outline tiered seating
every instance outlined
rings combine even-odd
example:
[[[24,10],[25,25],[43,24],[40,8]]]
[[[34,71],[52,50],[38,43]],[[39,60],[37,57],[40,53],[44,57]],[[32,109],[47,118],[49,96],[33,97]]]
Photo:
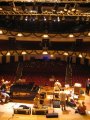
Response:
[[[0,64],[0,74],[10,74],[13,73],[11,74],[16,73],[18,63],[8,63],[6,64]]]
[[[32,60],[30,61],[25,61],[23,64],[22,79],[25,79],[26,83],[33,82],[36,84],[34,85],[43,86],[48,85],[53,86],[54,84],[54,82],[50,81],[51,76],[54,75],[56,80],[59,80],[63,87],[65,85],[65,81],[66,67],[66,63],[59,60]],[[72,85],[73,85],[77,82],[81,83],[83,87],[85,87],[86,81],[89,76],[90,78],[90,68],[89,66],[81,65],[72,64]],[[3,64],[1,65],[0,63],[0,79],[2,79],[2,76],[5,80],[10,81],[11,81],[11,85],[15,80],[17,67],[18,63],[14,63],[10,64],[7,64],[3,65]]]
[[[88,78],[89,76],[90,78],[90,67],[88,66],[81,65],[83,66],[79,65],[74,65],[72,66],[72,70],[73,74],[72,72],[73,76],[73,78],[72,82],[74,86],[74,83],[81,83],[83,88],[84,86],[85,88],[86,82],[86,81]]]
[[[65,74],[66,68],[66,64],[65,62],[63,63],[59,61],[55,60],[46,61],[40,60],[36,60],[38,61],[29,62],[25,62],[24,65],[23,72],[23,76],[26,80],[27,81],[33,81],[38,85],[45,86],[43,85],[48,85],[52,86],[55,84],[49,80],[52,75],[56,76],[55,77],[55,79],[61,80],[60,81],[64,86],[65,80]]]

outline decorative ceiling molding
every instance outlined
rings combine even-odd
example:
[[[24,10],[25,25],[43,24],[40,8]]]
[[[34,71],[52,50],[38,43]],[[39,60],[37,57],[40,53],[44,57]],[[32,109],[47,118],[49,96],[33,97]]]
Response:
[[[3,31],[1,32],[2,34],[0,36],[0,40],[7,40],[10,38],[8,37],[13,37],[18,41],[40,41],[44,38],[41,37],[45,34],[43,33],[29,33],[21,32],[22,36],[17,36],[18,32],[3,30],[1,30],[0,31]],[[87,35],[90,33],[88,30],[88,32],[80,33],[72,33],[74,34],[71,33],[73,36],[74,37],[69,37],[70,33],[69,33],[67,34],[47,34],[49,37],[50,41],[65,42],[63,41],[67,42],[71,42],[74,41],[78,38],[79,39],[83,39],[83,41],[87,42],[85,41],[90,41],[90,36]]]
[[[47,51],[47,54],[43,54],[44,51],[40,50],[13,50],[9,51],[0,51],[0,57],[1,59],[4,55],[4,57],[9,57],[10,59],[11,56],[15,57],[15,56],[19,57],[20,56],[24,58],[30,57],[29,58],[30,61],[30,58],[34,57],[34,59],[43,59],[44,56],[45,58],[45,56],[49,58],[50,59],[60,59],[64,58],[64,60],[68,60],[66,59],[71,58],[73,61],[74,57],[75,59],[78,58],[81,60],[85,59],[90,60],[90,53],[85,53],[81,52],[83,53],[79,52],[65,51],[50,51],[52,50]],[[26,54],[23,54],[24,53]]]

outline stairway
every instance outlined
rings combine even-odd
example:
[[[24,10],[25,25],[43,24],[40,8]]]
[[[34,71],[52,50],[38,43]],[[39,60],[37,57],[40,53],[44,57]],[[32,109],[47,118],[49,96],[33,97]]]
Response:
[[[72,86],[72,66],[70,60],[71,62],[70,58],[68,62],[67,61],[66,71],[65,80],[65,84],[70,84],[68,85]]]
[[[17,67],[16,74],[15,81],[18,81],[22,76],[23,67],[23,63],[21,62],[19,62]]]

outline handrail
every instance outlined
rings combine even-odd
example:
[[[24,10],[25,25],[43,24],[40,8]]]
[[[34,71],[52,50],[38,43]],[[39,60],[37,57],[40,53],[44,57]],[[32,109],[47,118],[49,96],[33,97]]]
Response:
[[[79,16],[80,17],[81,16],[86,17],[84,16],[89,17],[90,17],[90,12],[87,12],[83,13],[85,12],[77,13],[73,13],[73,12],[69,14],[67,13],[63,13],[63,14],[59,12],[59,11],[55,13],[51,12],[50,14],[50,12],[44,13],[38,13],[34,11],[30,11],[32,12],[28,11],[29,12],[20,11],[19,10],[17,11],[9,10],[11,11],[7,10],[9,11],[5,10],[1,10],[3,11],[0,11],[0,15],[6,15],[11,16],[9,15],[18,16],[22,15],[25,16],[57,16],[55,17],[60,16],[72,17],[77,16],[75,17]]]
[[[31,3],[29,2],[33,3],[31,2],[44,3],[90,3],[90,0],[28,0],[30,1],[26,0],[0,0],[0,2],[14,2],[12,1],[17,2],[24,2]]]

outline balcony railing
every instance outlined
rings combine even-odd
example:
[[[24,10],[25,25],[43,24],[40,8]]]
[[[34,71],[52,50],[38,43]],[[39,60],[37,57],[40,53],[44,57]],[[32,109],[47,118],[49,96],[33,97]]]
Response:
[[[90,1],[90,0],[0,0],[0,2],[36,2],[40,3],[38,2],[47,3],[75,3],[73,2],[78,3],[89,3]]]

